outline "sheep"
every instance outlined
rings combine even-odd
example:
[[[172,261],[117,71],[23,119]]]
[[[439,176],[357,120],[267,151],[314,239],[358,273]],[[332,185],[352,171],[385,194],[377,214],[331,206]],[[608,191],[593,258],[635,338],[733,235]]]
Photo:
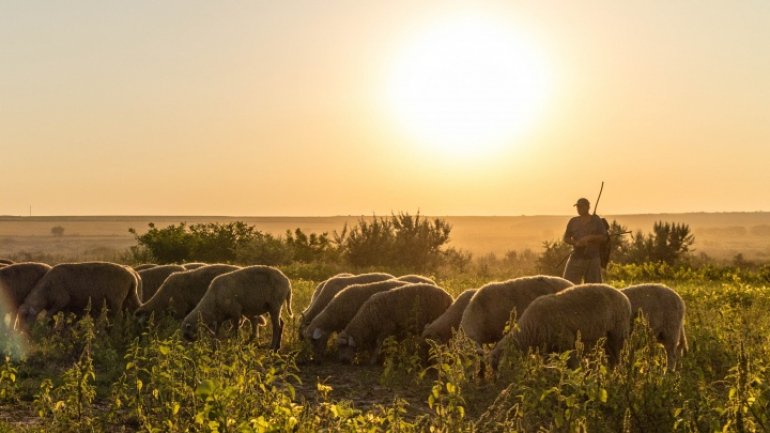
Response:
[[[214,264],[191,270],[176,272],[168,276],[151,298],[136,310],[135,315],[142,323],[153,313],[158,314],[170,309],[171,315],[175,319],[180,320],[193,310],[205,293],[213,279],[219,275],[240,269],[237,265]]]
[[[635,317],[643,314],[655,338],[662,343],[666,350],[669,370],[674,370],[676,366],[678,355],[683,354],[688,350],[687,340],[683,324],[686,310],[685,304],[681,297],[672,289],[662,284],[638,284],[620,290],[629,299],[632,311],[632,324]]]
[[[460,294],[454,301],[450,307],[444,313],[431,323],[425,326],[422,335],[423,338],[432,339],[438,342],[445,343],[451,338],[452,334],[459,329],[463,314],[472,297],[477,291],[477,289],[467,289]]]
[[[328,280],[317,295],[311,302],[307,308],[302,312],[299,330],[301,336],[308,324],[322,311],[335,295],[348,286],[353,284],[357,284],[381,281],[393,278],[395,276],[385,273],[367,273],[356,275],[335,277]]]
[[[460,327],[467,336],[478,344],[479,348],[484,344],[498,342],[503,336],[505,326],[514,310],[516,315],[520,316],[531,302],[538,297],[555,293],[573,285],[571,281],[558,277],[540,275],[540,276],[523,277],[505,281],[486,284],[480,288],[470,300],[462,316]]]
[[[208,265],[207,263],[199,262],[192,262],[188,263],[186,263],[180,264],[187,270],[194,270]]]
[[[421,275],[413,274],[407,274],[409,275],[404,275],[397,278],[397,280],[403,281],[411,283],[426,283],[430,284],[437,285],[436,282],[429,278]]]
[[[513,344],[521,350],[538,349],[544,352],[562,352],[574,349],[578,337],[586,347],[593,347],[601,338],[606,338],[606,350],[610,365],[616,364],[623,344],[630,332],[631,316],[631,305],[627,297],[618,290],[608,285],[594,283],[574,286],[557,293],[540,297],[534,300],[523,313],[518,321],[516,329],[506,335],[496,346],[490,354],[492,369],[497,369],[502,352],[508,345]],[[568,363],[574,367],[577,361],[573,356]]]
[[[16,263],[12,260],[8,259],[0,259],[0,264],[5,265],[9,265],[14,264]]]
[[[397,279],[390,279],[382,281],[362,284],[355,284],[348,286],[335,295],[327,305],[309,324],[303,331],[303,337],[312,344],[315,355],[321,355],[326,347],[329,335],[333,332],[341,331],[355,315],[361,306],[374,294],[405,285],[410,283]]]
[[[149,268],[138,270],[139,275],[142,280],[143,286],[141,297],[142,302],[147,302],[157,291],[161,285],[167,278],[170,275],[175,272],[182,272],[186,270],[185,268],[179,265],[160,265]]]
[[[45,310],[47,319],[60,311],[69,311],[81,316],[90,305],[92,314],[96,314],[103,305],[107,307],[110,314],[120,317],[124,308],[131,311],[139,305],[138,291],[141,291],[141,282],[135,272],[128,267],[113,263],[103,262],[87,262],[83,263],[65,263],[54,266],[36,283],[19,308],[19,318],[24,325],[29,325],[37,316],[40,311]]]
[[[282,306],[286,304],[289,317],[293,317],[291,306],[292,290],[290,280],[279,270],[270,266],[254,265],[221,275],[214,279],[200,302],[185,318],[182,323],[183,335],[189,340],[195,339],[197,322],[200,321],[207,326],[213,325],[215,335],[222,322],[229,320],[238,323],[243,316],[250,318],[253,324],[257,323],[261,314],[269,313],[272,325],[272,340],[271,347],[275,352],[280,348],[283,325],[283,321],[280,317]]]
[[[159,265],[152,263],[144,263],[138,265],[130,266],[136,271],[141,271],[146,269],[150,269],[159,266]]]
[[[423,327],[441,315],[452,304],[452,297],[443,289],[431,284],[419,283],[406,285],[373,295],[363,304],[355,315],[337,337],[337,347],[340,360],[344,362],[350,362],[358,350],[372,350],[373,354],[370,363],[376,363],[380,344],[388,336],[402,337],[406,334],[418,334]]]
[[[35,285],[52,267],[43,263],[29,262],[27,263],[9,264],[0,269],[0,296],[3,301],[1,305],[8,309],[3,313],[9,313],[11,316],[11,324],[15,321],[15,315],[20,305]]]
[[[318,295],[323,289],[326,283],[337,278],[353,276],[353,274],[349,273],[340,273],[333,276],[319,283],[318,284],[314,290],[311,296],[311,303],[313,302]]]

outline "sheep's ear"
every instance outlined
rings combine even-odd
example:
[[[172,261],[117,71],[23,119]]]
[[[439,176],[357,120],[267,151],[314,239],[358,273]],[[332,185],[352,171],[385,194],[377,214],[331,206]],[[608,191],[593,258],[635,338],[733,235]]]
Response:
[[[315,328],[312,335],[312,339],[316,340],[321,338],[322,337],[322,333],[320,329],[321,328]]]
[[[348,339],[348,345],[351,347],[356,347],[356,344],[352,336],[349,336]]]

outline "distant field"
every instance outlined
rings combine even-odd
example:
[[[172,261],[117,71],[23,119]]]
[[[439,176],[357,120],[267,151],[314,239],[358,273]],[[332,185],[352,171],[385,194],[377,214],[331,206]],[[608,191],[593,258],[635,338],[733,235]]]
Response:
[[[150,221],[160,227],[185,221],[190,224],[216,222],[244,221],[262,231],[281,236],[288,230],[299,228],[307,233],[338,232],[345,224],[354,225],[360,216],[320,217],[252,217],[126,216],[50,217],[0,217],[0,257],[25,253],[36,255],[43,253],[55,258],[81,260],[110,258],[124,251],[136,242],[127,229],[134,228],[140,233],[145,231]],[[770,213],[765,212],[749,213],[699,213],[677,214],[615,215],[606,216],[610,221],[614,219],[631,230],[650,232],[655,221],[669,221],[689,224],[696,238],[694,249],[719,259],[729,259],[741,252],[747,260],[770,261]],[[452,225],[451,246],[471,252],[476,256],[490,253],[503,254],[507,251],[529,249],[537,252],[541,250],[543,241],[559,239],[569,216],[505,216],[501,217],[443,217]],[[55,226],[64,226],[64,236],[52,237],[51,228]]]

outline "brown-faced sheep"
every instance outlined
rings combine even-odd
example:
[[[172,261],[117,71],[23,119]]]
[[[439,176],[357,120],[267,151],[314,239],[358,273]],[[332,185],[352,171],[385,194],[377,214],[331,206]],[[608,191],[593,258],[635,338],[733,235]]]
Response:
[[[423,338],[432,339],[438,342],[444,343],[448,342],[451,337],[459,328],[463,314],[472,297],[477,291],[477,289],[467,289],[460,294],[454,301],[450,307],[444,313],[431,323],[425,326],[422,335]]]
[[[7,265],[0,269],[0,299],[2,299],[1,306],[7,309],[2,314],[11,314],[11,323],[15,322],[15,315],[19,306],[30,292],[35,285],[52,267],[44,263],[27,262]]]
[[[142,281],[142,293],[141,298],[142,302],[146,302],[151,298],[152,298],[162,284],[172,273],[185,271],[185,268],[179,265],[161,265],[137,271]]]
[[[610,364],[614,365],[617,361],[624,342],[630,333],[631,315],[631,306],[628,298],[615,288],[604,284],[583,284],[566,289],[558,293],[537,298],[531,303],[518,320],[516,329],[506,335],[491,352],[491,364],[496,370],[504,348],[511,344],[523,351],[530,349],[539,350],[543,353],[556,353],[574,349],[578,336],[587,348],[593,347],[600,339],[606,338],[606,350]],[[577,360],[573,357],[569,362],[574,367]]]
[[[194,270],[208,265],[207,263],[199,262],[192,262],[188,263],[186,263],[180,264],[187,270]]]
[[[131,311],[139,305],[138,293],[141,289],[141,281],[132,269],[118,264],[103,262],[88,262],[84,263],[68,263],[55,265],[38,281],[19,308],[19,318],[23,324],[28,325],[34,320],[40,311],[46,310],[46,317],[50,317],[60,311],[72,312],[81,316],[90,305],[91,314],[98,314],[105,304],[110,314],[120,316],[124,308]]]
[[[144,263],[137,265],[131,266],[136,272],[141,271],[147,269],[153,268],[159,266],[159,265],[152,263]]]
[[[351,285],[381,281],[393,278],[395,276],[385,273],[367,273],[356,275],[335,277],[328,280],[321,289],[317,296],[313,299],[307,308],[302,312],[299,330],[301,336],[308,324],[322,311],[335,295],[345,288]]]
[[[372,295],[360,308],[356,314],[337,337],[337,347],[340,360],[344,362],[350,362],[358,351],[372,351],[371,363],[376,362],[380,345],[385,338],[392,336],[399,338],[409,334],[419,334],[426,324],[431,322],[441,315],[452,304],[452,297],[445,290],[431,284],[420,283],[406,285]]]
[[[632,320],[639,315],[644,315],[653,335],[666,349],[668,361],[668,369],[675,370],[678,356],[687,351],[687,342],[684,327],[684,321],[686,309],[684,301],[673,289],[661,284],[639,284],[622,289],[621,291],[630,301],[632,312]]]
[[[204,295],[213,279],[220,275],[240,269],[238,266],[225,264],[213,264],[191,270],[176,272],[168,276],[158,289],[154,296],[136,310],[135,314],[140,321],[145,321],[152,313],[159,314],[163,312],[170,311],[172,317],[178,320],[182,319],[192,311]]]
[[[322,354],[326,347],[329,335],[333,332],[341,331],[357,313],[359,309],[372,295],[408,284],[408,282],[394,279],[363,284],[354,284],[345,288],[335,295],[323,311],[316,316],[304,330],[303,337],[310,342],[316,355]]]
[[[505,326],[514,310],[517,317],[520,317],[530,303],[538,297],[555,293],[573,285],[569,280],[558,277],[540,275],[540,276],[523,277],[505,281],[486,284],[479,289],[470,300],[463,314],[460,327],[467,336],[479,344],[495,343],[503,337]]]
[[[196,307],[185,318],[182,324],[183,335],[188,339],[195,339],[198,320],[207,327],[212,327],[215,334],[222,322],[231,321],[237,324],[242,317],[249,318],[254,325],[260,320],[259,316],[266,313],[270,314],[272,326],[272,339],[271,348],[277,351],[280,347],[283,324],[280,314],[283,304],[287,305],[288,316],[292,317],[291,300],[292,292],[290,280],[278,269],[268,266],[254,265],[219,276],[212,281],[206,293]]]

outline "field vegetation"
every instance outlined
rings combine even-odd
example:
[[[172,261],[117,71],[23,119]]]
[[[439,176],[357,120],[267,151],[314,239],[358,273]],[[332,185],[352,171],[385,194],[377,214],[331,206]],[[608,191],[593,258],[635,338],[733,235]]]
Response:
[[[113,323],[104,314],[80,319],[60,314],[52,324],[37,323],[26,336],[4,327],[0,365],[0,432],[140,431],[145,432],[469,432],[554,431],[565,432],[770,431],[770,266],[736,260],[729,264],[706,261],[688,251],[688,226],[662,222],[651,233],[637,233],[617,243],[616,261],[606,270],[609,283],[617,287],[642,282],[663,282],[678,291],[687,304],[686,328],[690,349],[675,372],[666,372],[666,352],[638,322],[617,366],[609,367],[602,352],[578,346],[582,361],[576,369],[567,368],[568,354],[544,355],[508,350],[498,372],[478,376],[480,357],[471,341],[458,334],[446,345],[431,344],[428,359],[420,358],[417,339],[384,342],[382,365],[341,365],[333,357],[317,361],[297,335],[298,316],[288,319],[279,353],[269,351],[269,329],[257,341],[248,341],[248,328],[229,330],[229,338],[216,340],[206,337],[192,344],[181,339],[178,323],[162,315],[143,328],[131,316]],[[120,258],[127,263],[207,260],[246,264],[270,261],[292,278],[294,312],[306,307],[316,283],[340,271],[382,270],[396,274],[422,272],[454,295],[487,282],[536,273],[556,274],[565,247],[559,242],[547,241],[541,254],[525,251],[477,257],[446,247],[452,228],[444,220],[397,214],[352,226],[344,232],[309,234],[297,229],[280,237],[263,233],[246,224],[175,225],[134,233],[136,244]]]

